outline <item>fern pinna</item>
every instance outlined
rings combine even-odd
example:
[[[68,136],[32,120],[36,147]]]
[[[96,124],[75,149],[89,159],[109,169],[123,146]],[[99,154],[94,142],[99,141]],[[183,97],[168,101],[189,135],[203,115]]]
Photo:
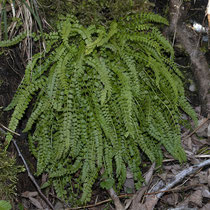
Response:
[[[91,189],[96,180],[101,176],[100,172],[103,167],[105,177],[109,180],[114,180],[112,187],[120,189],[125,180],[127,166],[133,173],[137,189],[141,186],[142,179],[140,167],[141,161],[141,150],[145,153],[151,161],[160,164],[163,156],[162,151],[163,147],[180,162],[186,159],[184,151],[181,146],[179,120],[181,108],[196,121],[196,115],[185,98],[180,73],[173,61],[174,53],[170,43],[161,35],[156,24],[167,24],[166,19],[152,13],[131,15],[121,20],[117,23],[113,21],[109,27],[91,25],[85,29],[74,17],[63,18],[58,25],[58,30],[45,36],[47,43],[46,52],[35,54],[33,60],[26,69],[24,79],[7,110],[15,108],[9,126],[14,132],[31,101],[36,94],[32,112],[24,131],[28,133],[28,138],[31,152],[37,159],[37,175],[44,173],[49,173],[49,184],[53,184],[58,197],[67,200],[77,198],[82,193],[80,199],[81,203],[89,201],[91,196]],[[11,140],[12,134],[8,133],[7,138],[8,144]]]

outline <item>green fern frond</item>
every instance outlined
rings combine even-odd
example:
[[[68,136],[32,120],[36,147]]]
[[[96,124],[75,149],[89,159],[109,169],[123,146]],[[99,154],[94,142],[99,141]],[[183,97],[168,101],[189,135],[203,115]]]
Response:
[[[195,112],[189,103],[184,96],[181,96],[179,99],[179,105],[182,110],[191,117],[194,122],[195,122],[195,125],[198,125],[198,120],[197,116]]]
[[[27,37],[27,33],[26,32],[22,32],[24,33],[21,33],[15,37],[13,39],[4,41],[0,41],[0,47],[9,47],[13,46],[17,44]]]
[[[42,53],[39,53],[35,54],[30,62],[27,66],[25,72],[25,77],[24,81],[26,84],[30,84],[30,80],[32,75],[32,71],[38,60],[39,59],[43,56]]]
[[[112,90],[110,82],[109,73],[109,72],[103,59],[101,57],[100,59],[95,56],[94,55],[94,59],[89,59],[87,60],[87,64],[94,68],[98,73],[100,76],[101,80],[104,85],[104,93],[102,93],[101,102],[103,104],[107,98],[107,101],[111,96]]]
[[[181,113],[180,109],[187,113],[195,121],[197,116],[185,98],[183,85],[181,79],[182,75],[173,60],[174,52],[168,41],[163,37],[157,28],[157,24],[168,24],[165,19],[152,13],[142,14],[130,15],[118,21],[113,21],[109,27],[92,25],[88,27],[82,26],[76,18],[69,16],[61,20],[55,33],[45,34],[47,49],[45,53],[35,54],[32,61],[28,64],[24,78],[7,110],[15,108],[9,124],[9,130],[15,131],[29,106],[33,107],[24,131],[28,133],[29,146],[30,150],[37,160],[37,174],[49,173],[49,182],[53,185],[58,197],[66,201],[75,204],[79,197],[79,202],[84,203],[90,201],[93,184],[102,177],[99,172],[103,170],[107,179],[113,180],[112,187],[121,190],[126,178],[126,173],[129,168],[133,174],[136,188],[138,189],[143,181],[140,165],[142,161],[142,153],[146,154],[150,161],[161,165],[163,157],[163,147],[175,158],[181,162],[186,160],[186,156],[181,146],[180,128],[178,124]],[[11,140],[12,134],[8,133],[6,137],[8,144]]]

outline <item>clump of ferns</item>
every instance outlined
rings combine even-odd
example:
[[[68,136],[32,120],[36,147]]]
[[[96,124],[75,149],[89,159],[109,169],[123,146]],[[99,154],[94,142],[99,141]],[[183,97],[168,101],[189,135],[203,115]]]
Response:
[[[170,44],[161,34],[157,27],[158,24],[167,24],[166,19],[151,13],[143,13],[136,15],[130,15],[117,23],[113,21],[109,27],[91,25],[86,29],[73,17],[64,18],[59,22],[58,31],[44,36],[47,41],[47,47],[46,51],[34,55],[33,60],[26,68],[24,79],[7,110],[15,108],[8,128],[14,131],[17,127],[32,99],[36,94],[36,100],[33,104],[33,110],[23,132],[28,132],[28,139],[31,152],[37,159],[37,175],[48,172],[49,176],[48,183],[53,185],[59,197],[67,200],[82,194],[80,198],[81,203],[89,201],[91,196],[91,189],[96,180],[101,177],[100,170],[104,170],[103,176],[112,183],[111,187],[120,190],[126,178],[126,171],[127,167],[132,171],[137,189],[141,186],[142,179],[140,166],[141,162],[141,150],[145,153],[151,161],[160,164],[163,158],[162,150],[163,146],[173,157],[181,162],[186,160],[185,152],[181,146],[180,129],[179,125],[180,109],[184,111],[196,121],[196,116],[193,110],[186,100],[181,79],[182,75],[173,62],[174,52]],[[11,140],[12,134],[8,133],[7,138],[8,144]]]

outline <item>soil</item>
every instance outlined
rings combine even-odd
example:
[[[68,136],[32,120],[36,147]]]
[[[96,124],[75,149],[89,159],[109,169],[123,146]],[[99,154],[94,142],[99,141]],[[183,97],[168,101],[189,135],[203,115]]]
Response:
[[[19,53],[19,49],[17,48],[15,49],[9,50],[4,53],[6,54],[1,55],[0,58],[0,107],[5,108],[10,102],[19,84],[23,77],[24,73],[24,66],[23,66],[20,58],[18,58]],[[8,113],[2,113],[0,117],[1,122],[3,122],[7,124],[8,120]]]

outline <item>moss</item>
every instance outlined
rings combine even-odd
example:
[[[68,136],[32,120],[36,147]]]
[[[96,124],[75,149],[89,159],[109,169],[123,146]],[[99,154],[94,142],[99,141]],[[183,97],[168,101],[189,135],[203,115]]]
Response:
[[[12,200],[16,194],[17,175],[19,173],[24,171],[23,167],[21,166],[17,166],[16,163],[15,157],[11,156],[11,153],[9,156],[9,153],[4,151],[1,146],[0,149],[0,200]]]
[[[111,20],[115,19],[119,19],[119,18],[127,15],[133,11],[143,10],[147,10],[153,5],[147,0],[123,0],[125,1],[119,0],[80,0],[76,1],[58,0],[55,1],[51,0],[50,1],[40,0],[40,8],[46,16],[48,22],[49,22],[54,28],[58,19],[58,14],[62,15],[71,14],[76,16],[80,21],[83,25],[96,24],[105,24]]]

